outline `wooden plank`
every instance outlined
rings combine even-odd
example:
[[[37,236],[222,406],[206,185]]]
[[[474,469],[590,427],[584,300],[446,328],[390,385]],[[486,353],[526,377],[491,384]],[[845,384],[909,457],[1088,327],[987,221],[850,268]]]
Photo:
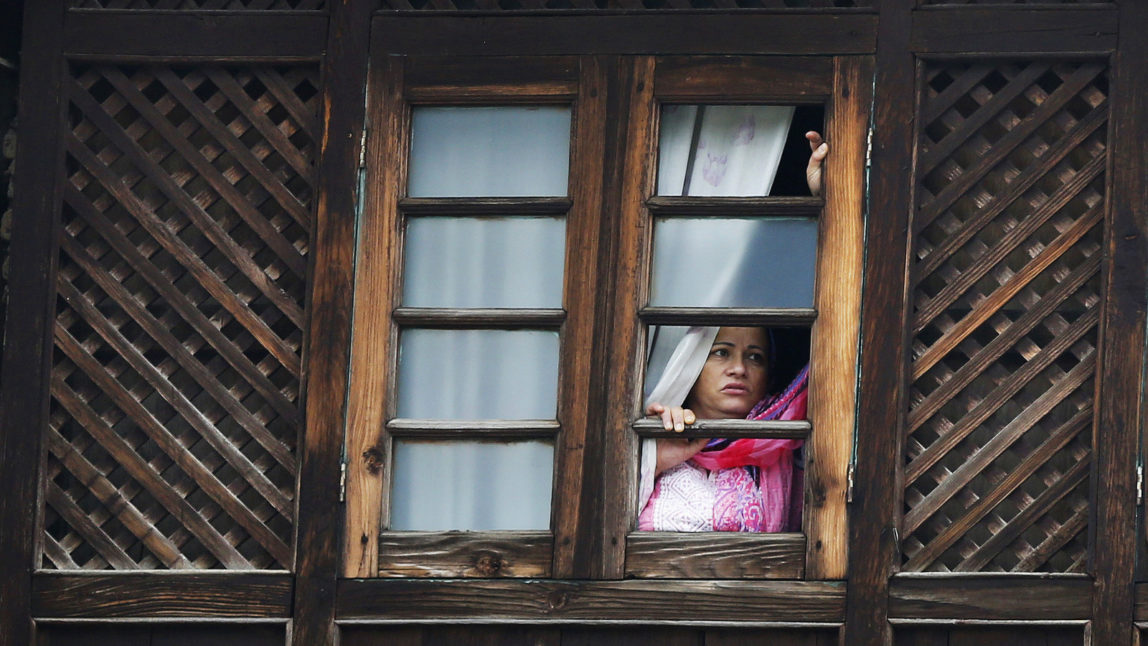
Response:
[[[379,539],[378,577],[416,578],[437,577],[460,578],[546,578],[551,576],[553,537],[549,531],[517,532],[383,532]]]
[[[594,505],[601,494],[596,488],[602,480],[587,482],[585,477],[599,464],[586,449],[588,441],[598,440],[590,431],[593,415],[601,400],[594,397],[591,388],[595,344],[596,306],[600,288],[600,238],[603,207],[603,183],[602,166],[606,151],[607,72],[601,59],[587,57],[582,59],[571,145],[572,151],[568,192],[573,202],[566,224],[563,301],[567,316],[562,328],[558,391],[558,420],[561,426],[556,445],[552,502],[553,574],[556,578],[588,577],[591,572],[590,561],[595,555],[592,547],[598,518]]]
[[[889,616],[901,619],[983,620],[990,621],[1024,620],[1029,621],[1054,620],[1087,620],[1092,614],[1093,582],[1087,577],[1070,575],[1057,577],[1004,575],[988,576],[972,576],[917,577],[895,576],[889,584]]]
[[[171,12],[78,12],[68,12],[65,24],[65,54],[71,58],[98,58],[105,61],[139,59],[185,61],[196,58],[218,61],[295,60],[318,60],[324,52],[328,17],[321,13],[286,12],[210,13]]]
[[[425,439],[484,439],[486,435],[495,438],[542,438],[555,437],[562,429],[560,422],[553,420],[418,420],[397,418],[386,422],[386,431],[392,436]]]
[[[437,216],[460,217],[534,215],[566,215],[574,201],[565,197],[505,198],[492,197],[482,198],[418,198],[402,197],[398,203],[399,209],[407,216]]]
[[[844,582],[631,580],[619,581],[490,580],[486,581],[340,580],[338,588],[339,617],[344,620],[385,619],[389,621],[518,621],[538,623],[593,621],[634,621],[637,617],[645,624],[679,624],[723,622],[752,625],[782,622],[840,622],[844,614]]]
[[[873,62],[872,57],[839,57],[834,60],[834,91],[827,110],[825,138],[833,148],[825,162],[824,211],[820,224],[815,305],[819,315],[812,328],[808,419],[816,430],[806,443],[805,503],[803,509],[803,521],[807,540],[806,577],[813,579],[838,579],[846,577],[848,563],[846,501],[849,468],[854,443],[864,232],[865,163],[868,140],[869,112],[872,96]]]
[[[402,240],[401,217],[396,203],[405,181],[406,147],[406,113],[403,95],[403,66],[399,59],[375,53],[370,75],[371,101],[368,115],[375,127],[368,129],[366,157],[367,170],[359,244],[361,249],[356,268],[354,329],[372,332],[353,336],[347,418],[347,508],[342,575],[354,577],[376,576],[379,562],[378,545],[379,529],[387,524],[386,507],[390,491],[390,440],[384,431],[385,420],[396,409],[389,395],[396,365],[397,329],[390,315],[399,299],[399,262]]]
[[[1145,352],[1148,279],[1144,267],[1148,266],[1148,152],[1128,139],[1148,129],[1148,73],[1143,62],[1148,58],[1148,44],[1134,34],[1148,23],[1148,5],[1141,2],[1121,2],[1119,8],[1121,43],[1113,63],[1111,123],[1107,140],[1111,150],[1108,172],[1108,219],[1106,224],[1103,311],[1099,354],[1101,358],[1097,388],[1097,416],[1093,444],[1095,453],[1094,510],[1090,525],[1093,549],[1090,571],[1096,577],[1091,634],[1094,644],[1133,644],[1133,577],[1137,538],[1136,471],[1138,449],[1143,446]]]
[[[822,102],[833,93],[833,59],[826,57],[806,57],[760,58],[748,56],[710,57],[689,56],[685,57],[659,57],[655,74],[655,95],[663,102],[686,102],[693,101],[742,103],[791,101],[803,103]]]
[[[80,574],[54,573],[38,573],[33,580],[33,614],[36,619],[187,618],[285,618],[290,616],[293,582],[291,575],[254,573],[208,573],[184,572],[169,574],[160,572]]]
[[[379,626],[341,625],[342,646],[376,646],[381,643],[390,646],[426,646],[438,644],[448,644],[462,646],[570,646],[565,636],[567,629],[552,627],[518,626],[513,625],[495,626],[468,625],[458,626],[443,625],[435,626]]]
[[[1139,622],[1148,622],[1148,583],[1136,583],[1134,587],[1134,621]]]
[[[399,307],[394,309],[392,317],[395,323],[402,326],[445,328],[517,328],[528,327],[553,328],[562,325],[566,318],[566,312],[561,309],[544,309],[476,308],[458,309]]]
[[[911,117],[917,109],[914,60],[907,43],[914,0],[877,0],[880,17],[874,93],[879,98],[874,107],[870,181],[867,209],[861,312],[861,345],[856,436],[865,439],[856,445],[853,503],[849,523],[849,580],[846,621],[842,637],[847,644],[883,646],[893,640],[888,621],[888,580],[899,554],[898,529],[901,507],[898,471],[902,460],[900,438],[905,412],[906,302],[905,284],[911,192],[912,144],[917,138]]]
[[[595,392],[605,404],[598,412],[600,470],[602,532],[597,546],[600,562],[596,575],[605,578],[620,578],[624,575],[626,536],[635,528],[637,515],[639,440],[628,426],[639,414],[641,359],[644,353],[645,334],[636,312],[645,301],[651,228],[643,203],[653,190],[655,171],[651,162],[656,141],[653,88],[654,60],[646,56],[621,60],[610,87],[615,98],[607,115],[609,122],[606,173],[608,197],[602,223],[602,236],[612,244],[604,251],[602,277],[613,276],[608,289],[602,289],[598,303],[600,322],[595,334],[595,346],[608,348]]]
[[[696,197],[654,196],[647,200],[647,207],[653,217],[780,217],[789,218],[802,217],[815,218],[821,215],[824,202],[820,197]]]
[[[293,602],[289,641],[294,644],[337,644],[334,589],[339,567],[344,528],[340,500],[340,464],[343,452],[352,321],[357,201],[361,134],[364,127],[368,60],[370,2],[340,2],[332,5],[323,66],[322,132],[318,157],[318,193],[312,248],[305,355],[307,371],[305,384],[306,422],[300,445],[295,575],[298,587]]]
[[[405,73],[406,95],[412,103],[433,102],[440,105],[481,101],[497,96],[499,103],[570,101],[578,97],[580,66],[577,57],[546,57],[531,55],[513,59],[482,57],[413,57],[407,59]],[[386,41],[378,40],[375,47],[386,48]]]
[[[51,328],[55,306],[56,238],[59,230],[60,188],[63,160],[60,138],[64,127],[62,91],[64,64],[61,55],[64,0],[46,0],[25,6],[23,33],[37,35],[27,40],[22,51],[19,121],[22,132],[16,160],[20,173],[11,209],[15,214],[9,252],[8,296],[4,333],[0,397],[0,485],[5,489],[0,501],[0,575],[5,590],[0,599],[0,646],[26,646],[36,639],[31,617],[31,572],[40,560],[37,536],[42,533],[40,486],[43,458],[42,436],[48,421],[48,389],[52,351]]]
[[[377,14],[374,18],[374,40],[392,54],[465,56],[469,55],[499,56],[523,54],[544,55],[587,54],[774,54],[842,54],[871,53],[875,48],[876,16],[869,13],[797,14],[778,12],[731,14],[652,12],[641,14],[603,15],[584,14],[485,16],[467,15],[439,16],[416,14]]]
[[[1078,54],[1113,51],[1116,47],[1118,13],[1114,7],[995,7],[938,6],[923,8],[913,13],[910,47],[914,52],[934,54],[947,53],[960,54],[969,52],[1006,54],[1038,53]]]
[[[817,318],[817,310],[812,308],[795,308],[779,309],[757,308],[698,308],[676,307],[643,307],[638,312],[642,321],[649,325],[755,325],[785,327],[805,327],[813,323]]]
[[[640,437],[674,437],[679,438],[702,437],[716,437],[735,438],[742,437],[792,439],[807,439],[813,428],[809,421],[801,420],[762,421],[739,419],[699,419],[684,431],[665,431],[660,419],[644,418],[631,423],[631,427]]]
[[[764,579],[802,579],[805,573],[806,537],[800,534],[681,533],[669,532],[634,532],[627,537],[626,576],[644,578]]]

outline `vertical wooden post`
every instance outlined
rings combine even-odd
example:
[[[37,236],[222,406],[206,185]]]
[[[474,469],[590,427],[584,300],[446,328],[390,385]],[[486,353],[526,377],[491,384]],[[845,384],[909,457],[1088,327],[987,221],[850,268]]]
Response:
[[[888,582],[898,554],[900,438],[905,413],[906,280],[914,127],[912,116],[916,105],[914,58],[909,46],[913,0],[879,0],[880,19],[877,40],[875,97],[865,259],[861,311],[861,358],[854,496],[849,529],[850,570],[844,640],[847,644],[891,644],[892,635],[888,620]]]
[[[335,587],[340,557],[342,520],[339,492],[351,328],[356,205],[359,153],[363,123],[371,6],[370,0],[332,0],[323,72],[322,134],[319,155],[319,187],[311,257],[304,386],[306,415],[298,490],[298,510],[295,569],[296,580],[290,643],[307,646],[338,643],[334,621]]]
[[[1114,59],[1109,136],[1108,224],[1106,231],[1100,378],[1096,389],[1098,412],[1094,440],[1096,484],[1092,573],[1095,578],[1092,613],[1091,644],[1133,644],[1133,581],[1136,533],[1136,458],[1142,421],[1145,357],[1145,320],[1148,256],[1148,153],[1141,140],[1148,125],[1148,70],[1144,68],[1148,47],[1138,33],[1148,24],[1148,5],[1142,2],[1121,2],[1119,9],[1119,45]]]
[[[16,163],[18,182],[13,204],[14,218],[12,243],[10,249],[10,297],[6,324],[0,398],[0,525],[0,578],[3,588],[0,599],[0,646],[24,646],[34,642],[34,628],[31,618],[31,587],[37,549],[39,482],[43,432],[47,424],[49,379],[51,367],[57,249],[60,212],[59,181],[62,171],[63,91],[62,33],[65,10],[65,0],[40,0],[25,3],[24,34],[28,34],[22,54],[19,119],[21,133]]]

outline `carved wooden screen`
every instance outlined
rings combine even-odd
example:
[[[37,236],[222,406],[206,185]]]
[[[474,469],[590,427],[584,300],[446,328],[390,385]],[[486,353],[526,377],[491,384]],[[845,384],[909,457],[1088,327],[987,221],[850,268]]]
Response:
[[[1103,65],[1088,63],[939,63],[925,68],[918,151],[912,267],[911,367],[905,462],[904,571],[1086,571],[1094,392],[1105,191],[1107,82]]]
[[[68,569],[203,568],[284,569],[291,567],[297,466],[296,443],[301,428],[300,385],[318,95],[317,67],[268,68],[74,67],[64,90],[69,100],[63,222],[60,249],[43,530],[43,568]]]

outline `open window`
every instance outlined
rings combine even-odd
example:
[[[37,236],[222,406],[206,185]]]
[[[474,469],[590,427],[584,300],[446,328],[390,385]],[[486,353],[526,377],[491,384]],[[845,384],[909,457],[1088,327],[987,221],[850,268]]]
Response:
[[[347,448],[347,523],[344,574],[359,577],[558,577],[843,578],[845,571],[845,500],[852,441],[859,298],[867,83],[865,66],[853,58],[745,58],[561,57],[448,59],[376,55],[372,68],[363,214],[360,220]],[[641,532],[636,524],[641,439],[665,434],[641,414],[648,363],[686,326],[767,326],[791,367],[810,363],[808,419],[770,422],[704,421],[687,435],[790,438],[805,442],[804,514],[789,532],[766,534]],[[750,186],[722,192],[700,187],[737,166],[711,146],[705,159],[698,145],[708,128],[735,129],[748,119]],[[823,196],[803,195],[806,129],[821,130],[831,145]],[[758,178],[763,156],[777,177]],[[788,142],[797,161],[778,165]]]

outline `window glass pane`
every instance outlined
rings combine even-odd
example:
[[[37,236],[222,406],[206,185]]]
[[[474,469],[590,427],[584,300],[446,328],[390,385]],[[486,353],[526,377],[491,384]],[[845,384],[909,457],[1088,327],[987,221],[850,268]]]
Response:
[[[415,197],[544,196],[563,196],[567,194],[571,113],[570,107],[555,106],[533,107],[506,106],[502,107],[420,107],[413,110],[409,194]]]
[[[794,106],[665,105],[662,110],[660,125],[657,194],[683,196],[764,196],[770,193],[794,115]]]
[[[415,217],[407,221],[403,305],[421,307],[497,308],[560,308],[562,304],[562,287],[565,227],[563,219],[530,217],[492,218]]]
[[[553,443],[549,441],[489,442],[471,441],[413,441],[399,440],[394,443],[394,470],[391,521],[391,530],[522,530],[549,529],[553,455]]]
[[[766,307],[773,308],[812,307],[818,224],[815,219],[691,218],[665,218],[655,222],[651,305],[693,307]]]
[[[558,368],[558,333],[550,331],[522,330],[464,330],[406,329],[401,334],[398,383],[398,416],[405,418],[438,419],[554,419],[556,415],[556,399]]]

